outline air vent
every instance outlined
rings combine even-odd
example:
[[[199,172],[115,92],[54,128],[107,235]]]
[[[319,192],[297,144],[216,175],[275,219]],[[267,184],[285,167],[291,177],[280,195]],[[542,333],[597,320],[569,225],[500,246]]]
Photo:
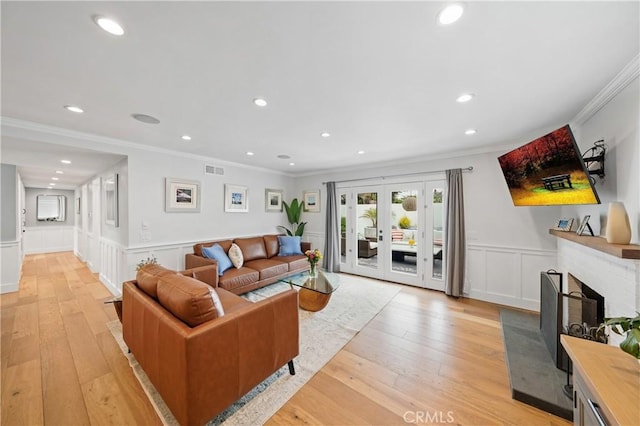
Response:
[[[205,174],[218,175],[224,175],[224,169],[221,167],[206,164],[205,167]]]

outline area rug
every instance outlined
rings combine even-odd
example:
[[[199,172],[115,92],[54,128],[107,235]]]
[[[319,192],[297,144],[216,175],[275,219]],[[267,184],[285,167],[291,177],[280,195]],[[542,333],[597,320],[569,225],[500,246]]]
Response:
[[[401,290],[400,286],[366,278],[340,274],[340,285],[337,291],[333,294],[329,303],[323,310],[315,313],[299,309],[300,343],[300,354],[294,360],[297,375],[291,376],[288,372],[286,365],[279,370],[218,416],[210,421],[207,425],[254,425],[263,424],[281,407],[385,306]],[[107,324],[162,421],[166,425],[177,425],[177,422],[133,356],[129,354],[123,340],[120,322],[116,320]],[[249,293],[243,296],[252,301],[257,301],[290,288],[287,284],[277,283]]]

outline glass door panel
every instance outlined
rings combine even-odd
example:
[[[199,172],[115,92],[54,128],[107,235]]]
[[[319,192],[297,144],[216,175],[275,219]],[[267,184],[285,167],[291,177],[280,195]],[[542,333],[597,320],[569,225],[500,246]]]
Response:
[[[419,184],[399,184],[397,185],[387,185],[385,193],[388,194],[387,213],[388,220],[387,249],[385,253],[386,258],[385,267],[385,278],[398,282],[415,285],[420,285],[419,275],[422,271],[424,245],[422,227],[424,211],[417,206],[423,205]]]
[[[444,182],[440,181],[426,182],[427,225],[426,228],[426,239],[430,248],[425,255],[425,273],[424,286],[431,289],[443,291],[445,286],[444,281],[444,273],[445,213],[445,199]]]
[[[355,242],[356,262],[359,267],[374,269],[379,269],[378,258],[378,192],[374,191],[368,192],[356,192],[356,227],[357,233]]]

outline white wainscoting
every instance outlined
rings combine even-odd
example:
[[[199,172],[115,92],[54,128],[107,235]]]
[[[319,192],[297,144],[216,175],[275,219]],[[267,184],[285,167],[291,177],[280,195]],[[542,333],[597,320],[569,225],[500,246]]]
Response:
[[[469,244],[467,248],[467,266],[465,284],[465,294],[472,298],[535,311],[539,311],[540,299],[540,289],[539,280],[540,272],[550,269],[556,269],[557,259],[557,254],[555,250],[538,250],[491,245]]]
[[[324,255],[325,239],[325,234],[321,232],[306,232],[303,236],[302,240],[306,242],[310,242],[312,249],[319,249]]]
[[[21,271],[20,245],[20,241],[10,241],[6,242],[0,242],[0,263],[2,266],[0,269],[0,294],[18,291]]]
[[[23,248],[25,254],[32,254],[53,252],[66,251],[74,251],[74,226],[43,226],[41,227],[26,227],[23,236]]]

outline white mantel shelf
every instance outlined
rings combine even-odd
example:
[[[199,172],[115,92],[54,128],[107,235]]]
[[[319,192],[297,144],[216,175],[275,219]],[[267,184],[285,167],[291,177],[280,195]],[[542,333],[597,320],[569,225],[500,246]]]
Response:
[[[576,243],[611,255],[619,258],[626,259],[640,260],[640,245],[631,244],[629,245],[611,244],[607,242],[605,238],[597,236],[580,236],[573,232],[560,231],[550,228],[549,233],[559,238],[571,241]]]

